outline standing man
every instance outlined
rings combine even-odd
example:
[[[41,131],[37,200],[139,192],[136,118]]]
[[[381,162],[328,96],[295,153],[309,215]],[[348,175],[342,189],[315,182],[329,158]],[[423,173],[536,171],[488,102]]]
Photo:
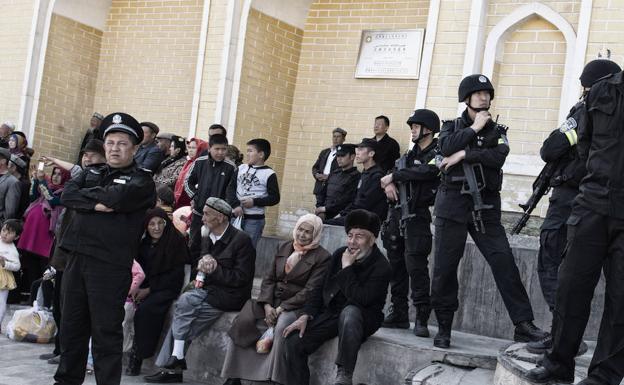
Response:
[[[380,181],[384,174],[379,166],[374,160],[378,144],[374,139],[363,138],[361,143],[357,145],[355,159],[358,164],[362,164],[363,168],[357,187],[357,191],[355,197],[347,207],[340,212],[340,216],[332,219],[327,220],[323,223],[334,225],[343,226],[348,213],[356,209],[364,209],[373,212],[380,218],[385,218],[387,213],[388,206],[384,191],[381,187]]]
[[[107,116],[102,123],[105,142],[106,164],[87,167],[77,176],[66,183],[61,199],[64,206],[75,211],[59,247],[69,255],[63,277],[62,291],[61,360],[55,376],[56,385],[81,384],[84,380],[90,336],[92,340],[96,382],[100,384],[120,384],[122,357],[124,306],[131,282],[131,266],[136,255],[143,230],[143,221],[147,209],[154,206],[156,199],[154,181],[149,173],[137,167],[133,157],[143,138],[143,131],[139,123],[130,115],[119,112]]]
[[[606,285],[604,309],[596,346],[586,379],[578,383],[585,385],[619,385],[624,376],[624,331],[622,320],[624,309],[624,283],[621,278],[624,267],[624,169],[622,126],[624,114],[621,108],[624,102],[624,73],[620,72],[594,84],[587,95],[583,114],[580,121],[577,147],[581,161],[586,164],[587,172],[580,185],[580,193],[575,199],[568,221],[567,253],[560,267],[553,322],[553,351],[546,354],[541,367],[532,370],[526,375],[532,382],[543,383],[551,381],[570,383],[574,381],[575,356],[578,350],[590,315],[592,297],[604,266]]]
[[[312,168],[312,174],[315,179],[315,183],[313,192],[316,197],[316,207],[321,206],[320,201],[325,192],[326,186],[326,182],[329,176],[329,174],[338,168],[336,157],[336,148],[344,143],[347,133],[344,129],[337,127],[332,132],[332,147],[322,150]]]
[[[155,124],[151,122],[142,122],[140,123],[143,133],[143,140],[136,152],[134,159],[138,166],[138,167],[143,168],[155,173],[164,159],[165,159],[165,155],[159,147],[156,141],[156,138],[159,132],[159,127]]]
[[[87,144],[87,143],[94,139],[103,140],[103,134],[100,128],[103,119],[103,115],[97,112],[94,112],[90,120],[90,126],[84,136],[80,147],[81,151]],[[82,158],[82,152],[80,152],[76,161],[75,164],[80,165]]]
[[[547,334],[534,325],[532,308],[517,267],[504,229],[501,223],[501,208],[500,191],[502,184],[502,168],[509,151],[505,127],[494,123],[488,110],[494,97],[494,88],[487,76],[476,74],[465,77],[460,83],[458,92],[459,102],[464,102],[467,107],[459,118],[444,122],[439,138],[439,148],[443,158],[439,166],[443,172],[435,203],[435,260],[431,293],[431,302],[439,323],[439,331],[434,340],[434,346],[445,348],[450,347],[451,329],[454,313],[458,308],[458,292],[457,269],[465,247],[466,238],[468,232],[490,266],[499,291],[515,328],[514,340],[519,342],[538,341]],[[461,192],[469,186],[465,170],[474,175],[476,180],[484,181],[477,192],[485,207],[476,207],[470,194]]]
[[[411,131],[413,147],[398,163],[392,172],[381,179],[381,184],[390,202],[396,202],[395,206],[390,208],[390,214],[382,233],[382,237],[393,272],[391,283],[391,311],[384,321],[383,327],[394,328],[410,328],[407,297],[410,287],[412,300],[417,312],[413,333],[420,337],[430,337],[427,325],[430,313],[430,282],[428,260],[432,245],[430,206],[434,204],[435,196],[439,183],[439,171],[435,164],[436,150],[439,141],[433,136],[440,131],[440,120],[435,112],[425,109],[418,109],[406,122]]]
[[[541,228],[540,237],[540,247],[538,257],[538,275],[543,296],[552,313],[554,309],[559,268],[565,252],[567,232],[566,222],[570,215],[574,199],[579,192],[579,185],[586,172],[585,163],[579,157],[577,148],[578,136],[577,128],[584,111],[586,94],[594,83],[605,76],[618,73],[622,70],[615,62],[605,59],[598,59],[590,62],[585,66],[580,78],[581,84],[584,89],[580,100],[570,111],[564,123],[558,128],[554,130],[544,142],[540,152],[542,159],[548,163],[556,163],[556,168],[550,181],[552,192],[547,213]],[[528,344],[527,349],[534,353],[542,353],[548,349],[552,348],[552,335],[549,334],[545,340]],[[581,351],[587,350],[587,344],[582,344]]]
[[[9,150],[5,148],[0,148],[0,223],[7,219],[17,219],[17,214],[20,207],[21,187],[18,179],[12,175],[9,169],[9,163],[11,160],[11,155]]]
[[[229,140],[222,134],[213,134],[209,140],[209,154],[198,157],[189,170],[184,185],[185,191],[191,199],[192,215],[190,230],[190,256],[192,260],[198,259],[201,247],[202,210],[208,197],[223,198],[230,206],[237,207],[241,205],[236,196],[236,185],[237,170],[236,166],[225,158]]]
[[[313,291],[302,311],[302,315],[284,330],[287,367],[288,385],[309,385],[309,377],[308,356],[318,349],[324,342],[338,336],[338,354],[335,362],[337,366],[336,385],[352,385],[352,378],[360,348],[367,338],[378,330],[383,320],[383,311],[391,270],[388,262],[375,243],[380,229],[380,220],[377,215],[365,210],[360,209],[351,211],[346,219],[347,246],[337,249],[332,256],[322,286]]]
[[[338,168],[332,171],[329,176],[326,183],[326,187],[321,195],[317,195],[317,200],[320,196],[320,201],[316,200],[319,205],[314,213],[324,220],[333,218],[349,205],[353,200],[356,194],[360,173],[354,165],[356,145],[351,144],[341,144],[336,147],[336,160]]]
[[[383,172],[385,174],[395,166],[395,161],[401,156],[399,143],[387,134],[389,128],[390,122],[389,118],[381,114],[380,116],[376,117],[374,123],[374,132],[375,136],[371,139],[375,139],[378,143],[377,149],[375,157],[375,162],[379,165]]]

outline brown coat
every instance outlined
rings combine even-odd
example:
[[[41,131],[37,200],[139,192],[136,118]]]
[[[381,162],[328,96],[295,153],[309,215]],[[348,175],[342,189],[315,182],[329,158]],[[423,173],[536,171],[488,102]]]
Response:
[[[296,311],[303,307],[311,292],[322,285],[324,274],[328,266],[330,254],[321,246],[308,252],[287,275],[284,270],[287,258],[294,252],[292,240],[280,244],[272,267],[262,282],[260,294],[257,300],[250,300],[246,303],[234,322],[228,333],[236,345],[245,347],[253,344],[262,336],[256,325],[256,320],[265,318],[263,304],[267,303],[275,307],[281,306],[285,311]]]

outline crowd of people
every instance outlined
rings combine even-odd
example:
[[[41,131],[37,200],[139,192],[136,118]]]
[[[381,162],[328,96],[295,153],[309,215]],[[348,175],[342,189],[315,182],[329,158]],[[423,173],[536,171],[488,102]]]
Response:
[[[123,352],[130,354],[125,375],[140,376],[143,360],[153,357],[160,370],[144,379],[151,383],[182,382],[189,344],[211,327],[224,312],[239,312],[228,333],[230,337],[222,373],[226,385],[235,385],[244,380],[290,385],[305,385],[311,381],[307,358],[326,341],[338,337],[335,385],[351,385],[360,346],[381,327],[410,329],[408,293],[417,312],[412,333],[421,338],[429,337],[428,319],[434,311],[439,326],[432,345],[445,349],[450,347],[453,319],[459,305],[457,271],[469,233],[490,267],[514,328],[514,341],[526,342],[529,352],[547,353],[542,365],[527,375],[535,382],[572,381],[575,355],[583,348],[582,338],[594,288],[603,266],[607,277],[607,299],[596,352],[585,384],[618,384],[624,375],[622,368],[624,336],[619,326],[621,311],[621,211],[619,205],[621,167],[616,147],[619,143],[622,71],[608,59],[589,62],[580,78],[585,91],[565,123],[550,134],[540,153],[546,162],[557,162],[550,208],[542,229],[538,272],[544,296],[554,316],[551,334],[534,326],[532,308],[501,222],[502,167],[509,152],[507,127],[493,120],[489,111],[495,90],[487,76],[475,74],[461,80],[457,99],[467,106],[459,118],[441,123],[436,112],[418,109],[407,119],[413,145],[402,157],[398,142],[388,135],[390,120],[382,114],[374,119],[373,136],[346,144],[347,131],[337,127],[332,132],[332,145],[322,151],[313,166],[315,211],[299,218],[292,231],[292,239],[281,243],[261,284],[259,297],[251,298],[257,246],[265,225],[265,209],[281,201],[277,174],[266,163],[271,154],[271,142],[260,137],[247,141],[245,162],[239,150],[228,142],[226,129],[217,123],[210,127],[207,141],[162,132],[154,122],[140,122],[127,113],[93,114],[76,164],[47,156],[35,157],[24,135],[7,121],[0,128],[0,321],[4,315],[9,291],[36,293],[39,286],[58,326],[54,351],[41,357],[57,365],[56,384],[80,384],[91,371],[99,384],[120,384]],[[346,246],[327,251],[320,243],[324,224],[345,227]],[[428,260],[435,238],[435,259],[431,277]],[[388,313],[383,314],[389,286],[392,299]],[[164,329],[169,309],[173,307],[171,325]],[[380,234],[387,255],[375,243]]]

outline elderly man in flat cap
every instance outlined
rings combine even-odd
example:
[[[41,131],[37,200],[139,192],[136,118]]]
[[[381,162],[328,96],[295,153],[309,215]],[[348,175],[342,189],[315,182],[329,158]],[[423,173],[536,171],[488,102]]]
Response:
[[[221,198],[209,197],[203,208],[203,218],[201,257],[197,262],[197,278],[195,282],[195,288],[182,294],[176,303],[171,328],[156,361],[163,369],[155,374],[143,378],[149,383],[164,383],[183,382],[182,371],[186,369],[185,352],[186,342],[198,337],[213,325],[224,311],[239,311],[250,297],[254,277],[256,252],[248,235],[228,224],[233,213],[231,206]]]
[[[336,158],[336,153],[337,147],[343,144],[346,138],[347,131],[337,126],[332,132],[332,145],[330,148],[326,148],[321,151],[316,161],[312,167],[312,174],[315,179],[315,183],[313,192],[317,198],[317,207],[322,206],[321,201],[326,186],[326,182],[331,172],[339,167]]]
[[[68,228],[60,242],[59,248],[69,255],[63,277],[62,292],[63,302],[61,330],[61,354],[60,363],[55,376],[56,384],[81,384],[84,380],[90,336],[92,340],[96,383],[101,384],[119,384],[121,380],[124,306],[131,282],[131,266],[138,251],[146,210],[156,204],[155,186],[150,174],[138,168],[132,158],[144,134],[138,122],[130,115],[119,112],[107,116],[102,123],[106,163],[87,167],[75,177],[66,183],[61,199],[64,206],[75,211]]]
[[[338,336],[337,373],[334,385],[352,385],[352,378],[360,348],[366,339],[378,330],[384,318],[383,309],[391,276],[391,268],[386,258],[375,244],[380,228],[380,219],[375,213],[361,209],[355,209],[346,216],[345,227],[347,235],[347,245],[336,250],[332,256],[324,278],[323,285],[313,292],[302,310],[302,315],[284,330],[286,341],[287,385],[308,385],[310,376],[308,364],[308,356],[318,349],[324,342]]]

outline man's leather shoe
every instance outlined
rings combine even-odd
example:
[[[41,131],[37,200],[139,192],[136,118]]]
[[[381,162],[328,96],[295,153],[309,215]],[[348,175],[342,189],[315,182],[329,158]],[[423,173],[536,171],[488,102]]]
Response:
[[[382,327],[386,328],[390,328],[409,329],[410,325],[407,311],[399,311],[391,308],[389,313],[382,323]]]
[[[183,383],[183,376],[182,372],[177,373],[169,370],[165,370],[148,376],[144,376],[145,382],[150,383]]]
[[[527,351],[533,354],[542,354],[551,349],[552,347],[552,337],[549,333],[546,337],[538,341],[528,342],[525,347]]]
[[[186,362],[184,358],[183,359],[179,359],[175,356],[171,356],[167,362],[163,367],[163,368],[171,370],[179,369],[184,370],[188,369],[187,368]]]
[[[44,360],[48,360],[54,358],[58,356],[58,354],[54,353],[48,353],[44,354],[41,354],[39,357],[39,359]]]
[[[526,342],[539,341],[543,339],[548,336],[548,333],[540,329],[531,321],[522,321],[515,325],[514,341],[519,342]]]
[[[562,378],[557,375],[546,368],[542,366],[533,369],[528,372],[525,376],[529,381],[540,384],[543,383],[547,383],[552,381],[569,384],[574,382],[574,377],[568,378]]]
[[[228,378],[224,384],[222,385],[242,385],[240,379],[236,378]]]
[[[47,360],[48,365],[49,364],[56,365],[60,364],[60,355],[56,356]]]

